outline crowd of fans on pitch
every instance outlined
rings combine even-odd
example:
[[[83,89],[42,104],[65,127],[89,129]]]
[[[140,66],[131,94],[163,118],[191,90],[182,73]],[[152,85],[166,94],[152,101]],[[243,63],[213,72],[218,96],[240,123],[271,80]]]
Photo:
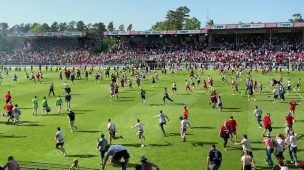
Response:
[[[26,42],[18,48],[6,53],[0,53],[0,57],[3,64],[83,64],[134,63],[145,61],[149,59],[165,62],[172,62],[176,63],[189,61],[190,62],[252,62],[261,63],[266,62],[270,63],[275,62],[285,62],[289,61],[299,63],[304,60],[304,50],[300,38],[296,37],[274,37],[271,42],[268,37],[256,36],[252,36],[245,38],[238,38],[238,41],[232,38],[218,36],[213,38],[213,45],[204,42],[190,41],[185,38],[173,37],[169,38],[161,37],[156,37],[130,38],[123,40],[116,40],[109,52],[97,53],[91,53],[92,49],[96,47],[97,42],[93,40],[83,40],[81,43],[79,39],[71,38],[49,38],[37,39]]]

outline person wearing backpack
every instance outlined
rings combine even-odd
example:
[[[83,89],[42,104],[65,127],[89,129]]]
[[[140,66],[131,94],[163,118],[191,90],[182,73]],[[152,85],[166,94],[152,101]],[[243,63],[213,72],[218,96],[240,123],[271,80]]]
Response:
[[[207,161],[207,169],[212,170],[218,170],[220,167],[222,160],[222,155],[220,151],[216,150],[216,148],[214,144],[213,145],[212,143],[211,148],[208,154]]]

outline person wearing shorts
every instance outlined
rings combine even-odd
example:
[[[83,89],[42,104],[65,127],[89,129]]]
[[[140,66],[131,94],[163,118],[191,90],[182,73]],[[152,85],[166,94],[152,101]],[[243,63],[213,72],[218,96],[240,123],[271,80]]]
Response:
[[[60,127],[57,127],[57,132],[55,137],[56,143],[55,148],[61,151],[63,155],[64,156],[66,157],[67,155],[65,149],[63,148],[64,144],[64,137]]]
[[[107,153],[103,162],[102,169],[103,170],[104,170],[107,162],[110,156],[112,157],[111,162],[113,164],[117,165],[121,165],[122,169],[122,170],[126,170],[127,168],[130,156],[126,148],[125,148],[121,145],[112,145],[107,152]],[[122,157],[125,160],[123,161],[122,162]]]
[[[100,139],[97,138],[97,149],[100,153],[101,162],[100,163],[102,166],[105,156],[105,154],[109,148],[110,145],[108,145],[107,141],[104,137],[104,135],[102,132]]]
[[[144,147],[144,142],[142,141],[146,139],[145,138],[143,132],[144,134],[143,125],[140,120],[141,119],[137,119],[137,123],[132,127],[137,129],[137,134],[139,139],[141,143],[141,147]]]
[[[181,134],[182,142],[185,142],[186,140],[186,135],[188,126],[191,127],[190,123],[186,120],[188,119],[184,119],[182,116],[179,118],[181,122],[180,121],[181,125]]]

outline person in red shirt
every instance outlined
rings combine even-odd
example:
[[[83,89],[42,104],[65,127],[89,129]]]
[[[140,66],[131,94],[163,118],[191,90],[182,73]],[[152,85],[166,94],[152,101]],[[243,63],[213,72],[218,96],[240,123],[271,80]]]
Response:
[[[297,105],[296,101],[291,102],[290,100],[289,102],[290,107],[290,111],[293,115],[293,116],[295,120],[295,109],[298,104]]]
[[[227,151],[227,145],[229,137],[229,132],[230,134],[229,128],[229,126],[226,120],[223,125],[221,125],[219,133],[219,136],[223,138],[224,142],[224,150]]]
[[[6,104],[11,101],[11,96],[10,91],[8,91],[5,96]]]
[[[7,124],[8,123],[9,123],[11,119],[13,122],[13,116],[12,112],[13,108],[13,105],[11,101],[10,101],[6,104],[5,109],[6,107],[6,111],[8,118]]]
[[[237,124],[236,120],[234,120],[233,116],[230,116],[230,118],[227,122],[229,129],[230,133],[230,137],[231,141],[234,135],[235,140],[236,141],[237,141],[237,137],[236,130]]]
[[[202,86],[203,84],[203,90],[207,90],[208,88],[207,89],[207,84],[206,80],[203,80]]]
[[[292,125],[293,126],[294,117],[293,117],[291,112],[288,112],[287,116],[285,117],[286,123],[286,129],[285,130],[286,134],[289,134],[290,131],[293,131]]]
[[[184,119],[188,119],[188,111],[187,106],[184,106],[183,117]]]
[[[263,135],[264,137],[267,130],[268,132],[269,133],[265,135],[270,135],[270,134],[272,130],[272,126],[271,125],[272,123],[271,122],[270,113],[266,113],[268,114],[264,117],[263,121],[264,125],[264,129],[265,128],[263,132]]]
[[[213,90],[210,96],[212,107],[214,108],[217,102],[217,94],[215,90]]]

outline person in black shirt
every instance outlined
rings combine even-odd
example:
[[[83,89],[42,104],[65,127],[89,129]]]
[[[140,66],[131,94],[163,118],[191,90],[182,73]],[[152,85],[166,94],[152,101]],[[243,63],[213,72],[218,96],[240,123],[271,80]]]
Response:
[[[67,108],[67,110],[68,112],[70,108],[71,96],[69,93],[65,95],[65,100]]]
[[[71,132],[75,132],[73,131],[78,129],[77,128],[75,125],[75,114],[71,109],[68,113],[68,117],[71,130]]]
[[[54,89],[54,83],[52,82],[49,87],[49,97],[52,92],[53,96],[55,96]]]
[[[144,102],[145,104],[146,100],[146,95],[144,94],[146,94],[145,90],[141,89],[141,98],[142,102]]]
[[[220,167],[222,160],[222,155],[220,151],[219,153],[218,149],[217,151],[214,144],[213,145],[212,143],[211,148],[208,154],[207,161],[207,168],[209,167],[210,170],[218,170]]]
[[[163,101],[165,105],[165,99],[167,99],[172,102],[174,103],[174,101],[170,98],[166,87],[164,90],[164,94]]]

